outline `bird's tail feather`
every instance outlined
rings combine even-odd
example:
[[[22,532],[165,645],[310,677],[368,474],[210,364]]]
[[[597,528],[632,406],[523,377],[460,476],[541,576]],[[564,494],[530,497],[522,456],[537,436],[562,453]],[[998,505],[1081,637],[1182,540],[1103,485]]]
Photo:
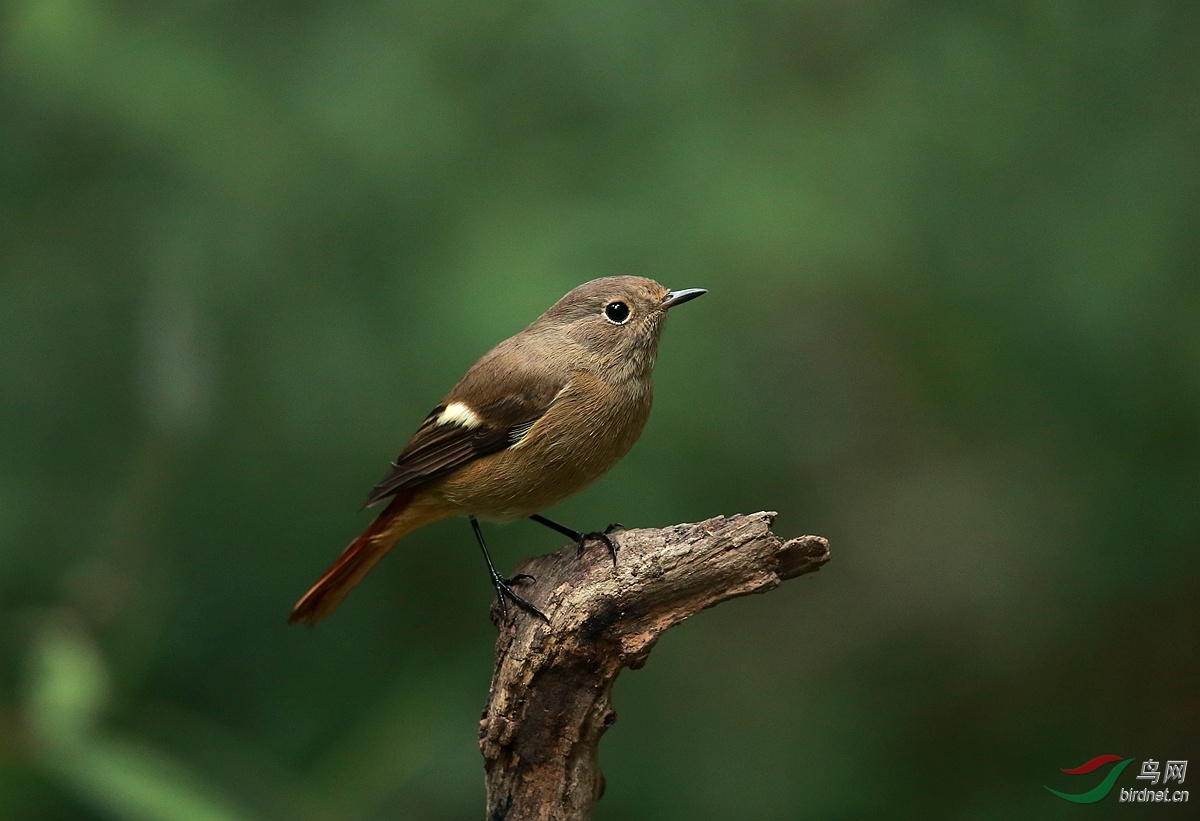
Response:
[[[287,623],[302,622],[310,626],[331,614],[348,594],[403,535],[444,516],[409,508],[416,489],[411,489],[397,494],[366,530],[351,542],[339,557],[293,608]]]

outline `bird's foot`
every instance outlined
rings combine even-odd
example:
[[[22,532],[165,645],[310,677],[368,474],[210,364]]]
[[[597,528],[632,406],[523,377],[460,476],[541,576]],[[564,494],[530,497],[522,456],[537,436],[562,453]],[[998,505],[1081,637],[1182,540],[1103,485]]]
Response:
[[[588,540],[598,540],[604,543],[610,553],[614,567],[617,563],[618,544],[611,534],[625,527],[619,523],[611,523],[602,531],[596,531],[585,533],[576,533],[577,552],[581,554]]]
[[[502,618],[507,621],[509,617],[506,599],[533,616],[549,624],[549,618],[538,608],[512,590],[511,585],[527,581],[535,581],[534,577],[525,573],[521,573],[506,579],[495,573],[492,577],[492,582],[497,594],[497,601],[499,605]]]
[[[616,523],[611,523],[602,531],[583,533],[567,527],[544,517],[539,514],[534,514],[529,518],[569,538],[576,543],[580,555],[589,539],[596,539],[602,541],[608,549],[615,568],[616,564],[618,545],[611,535],[614,531],[623,529],[623,525]]]

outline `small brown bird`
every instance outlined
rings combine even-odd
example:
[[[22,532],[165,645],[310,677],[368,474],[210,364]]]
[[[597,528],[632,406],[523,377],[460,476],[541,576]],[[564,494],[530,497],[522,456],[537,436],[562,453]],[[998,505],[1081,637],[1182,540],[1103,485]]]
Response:
[[[483,552],[502,611],[507,616],[506,599],[545,620],[540,610],[516,594],[496,570],[485,545],[477,518],[506,522],[528,517],[582,543],[591,536],[606,542],[616,561],[616,548],[608,532],[581,534],[537,514],[596,481],[627,453],[643,430],[652,404],[652,371],[667,309],[707,293],[701,289],[670,291],[647,277],[621,276],[596,279],[573,289],[534,322],[484,355],[433,410],[367,498],[366,507],[392,497],[386,507],[294,607],[288,622],[313,623],[329,615],[399,538],[421,527],[455,515],[467,515]]]

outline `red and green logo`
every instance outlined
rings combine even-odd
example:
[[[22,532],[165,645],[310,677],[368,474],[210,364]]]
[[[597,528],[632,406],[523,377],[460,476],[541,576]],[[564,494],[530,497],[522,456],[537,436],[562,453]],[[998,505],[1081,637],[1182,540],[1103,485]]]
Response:
[[[1061,769],[1065,773],[1071,775],[1083,775],[1091,773],[1113,762],[1121,762],[1112,767],[1102,781],[1093,788],[1082,793],[1074,794],[1061,792],[1046,786],[1045,789],[1059,797],[1075,803],[1093,803],[1099,801],[1108,795],[1122,771],[1131,763],[1134,759],[1124,759],[1116,755],[1102,755],[1094,758],[1079,767]]]

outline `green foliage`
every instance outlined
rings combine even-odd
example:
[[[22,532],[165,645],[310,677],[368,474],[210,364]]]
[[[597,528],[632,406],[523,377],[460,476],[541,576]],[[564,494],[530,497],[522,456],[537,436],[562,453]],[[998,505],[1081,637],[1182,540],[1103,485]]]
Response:
[[[450,521],[409,537],[329,622],[312,631],[284,628],[288,608],[366,519],[353,511],[419,420],[472,361],[582,280],[629,272],[712,293],[672,318],[660,355],[655,414],[635,451],[606,479],[553,514],[577,526],[654,525],[777,508],[779,532],[829,536],[834,559],[821,575],[704,614],[664,639],[646,670],[623,675],[601,756],[609,784],[598,818],[1029,817],[1062,810],[1042,785],[1095,754],[1186,757],[1195,738],[1200,520],[1200,120],[1200,14],[1194,4],[623,3],[497,4],[136,3],[101,0],[12,0],[0,5],[0,775],[0,817],[138,819],[478,818],[483,786],[474,737],[491,667],[490,587],[465,524]],[[559,546],[543,529],[516,524],[491,536],[502,566]]]

